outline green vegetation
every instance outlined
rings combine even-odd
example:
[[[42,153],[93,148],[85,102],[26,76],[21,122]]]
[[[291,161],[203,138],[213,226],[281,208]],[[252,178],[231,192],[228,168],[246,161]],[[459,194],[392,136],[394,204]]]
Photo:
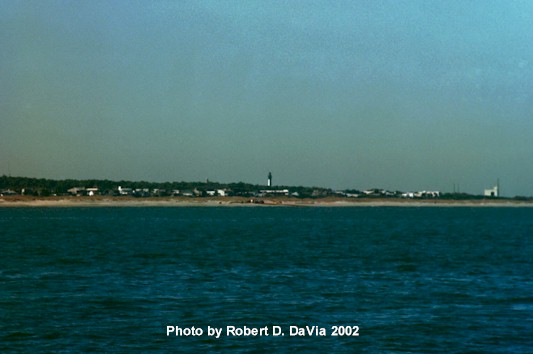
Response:
[[[275,189],[280,190],[289,190],[291,196],[301,198],[322,198],[332,196],[366,198],[402,198],[402,192],[398,191],[393,192],[380,189],[373,189],[363,192],[353,189],[336,192],[328,188],[296,186],[282,186],[268,187],[264,185],[256,185],[243,182],[231,183],[222,183],[210,181],[202,182],[172,182],[120,181],[100,180],[96,179],[80,180],[71,179],[61,180],[43,179],[23,177],[14,177],[2,175],[0,179],[0,191],[9,191],[19,194],[39,196],[68,195],[68,191],[74,188],[98,188],[98,195],[118,195],[119,186],[123,188],[128,188],[134,191],[142,191],[135,196],[166,196],[173,195],[175,191],[192,191],[197,196],[208,196],[207,191],[225,190],[227,195],[242,196],[255,196],[259,191]],[[448,200],[472,200],[488,198],[483,196],[464,193],[442,193],[436,198]],[[533,197],[526,197],[520,196],[513,199],[532,201]]]
[[[141,181],[117,181],[90,179],[91,180],[76,180],[72,179],[62,180],[42,179],[22,177],[10,177],[3,175],[0,179],[0,189],[10,189],[19,193],[26,192],[23,194],[42,195],[62,195],[67,194],[67,191],[72,188],[83,187],[88,188],[97,187],[102,194],[111,194],[115,191],[117,191],[119,186],[126,187],[133,189],[153,189],[176,190],[193,189],[199,186],[206,187],[206,183],[196,182],[166,182],[160,183]],[[215,183],[208,182],[210,186],[215,185]]]

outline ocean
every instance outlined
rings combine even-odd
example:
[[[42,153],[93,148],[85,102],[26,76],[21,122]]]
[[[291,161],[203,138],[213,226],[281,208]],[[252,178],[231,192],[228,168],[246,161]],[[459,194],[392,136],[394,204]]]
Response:
[[[533,353],[533,208],[459,207],[168,207],[20,208],[0,208],[0,353],[52,353],[107,352],[111,353],[246,352],[415,353]]]

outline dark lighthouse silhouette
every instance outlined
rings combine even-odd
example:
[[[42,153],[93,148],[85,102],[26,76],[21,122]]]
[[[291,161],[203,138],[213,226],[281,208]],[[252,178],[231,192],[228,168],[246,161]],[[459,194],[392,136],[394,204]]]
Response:
[[[270,187],[272,186],[272,174],[270,171],[268,175],[267,186]]]

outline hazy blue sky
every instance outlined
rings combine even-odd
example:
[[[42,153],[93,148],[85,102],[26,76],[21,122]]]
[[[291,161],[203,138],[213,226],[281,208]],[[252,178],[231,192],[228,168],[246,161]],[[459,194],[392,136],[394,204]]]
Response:
[[[533,1],[206,1],[100,1],[0,0],[0,174],[52,178],[96,178],[165,181],[212,181],[263,183],[271,170],[276,184],[365,189],[375,187],[403,190],[452,190],[454,182],[462,191],[479,194],[500,179],[505,195],[533,195]]]

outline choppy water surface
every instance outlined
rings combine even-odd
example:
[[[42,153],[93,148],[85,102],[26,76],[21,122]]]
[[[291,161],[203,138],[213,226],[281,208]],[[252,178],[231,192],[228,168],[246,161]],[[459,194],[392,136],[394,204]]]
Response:
[[[226,351],[393,352],[533,352],[533,208],[294,208],[284,207],[184,208],[0,208],[0,352],[171,352]],[[219,339],[206,335],[207,326],[224,328],[229,325],[254,328],[281,326],[286,336],[227,337],[225,331]],[[328,336],[289,336],[290,325],[326,327]],[[203,336],[166,336],[168,325],[203,328]],[[359,337],[332,337],[330,328],[335,325],[359,327]]]

